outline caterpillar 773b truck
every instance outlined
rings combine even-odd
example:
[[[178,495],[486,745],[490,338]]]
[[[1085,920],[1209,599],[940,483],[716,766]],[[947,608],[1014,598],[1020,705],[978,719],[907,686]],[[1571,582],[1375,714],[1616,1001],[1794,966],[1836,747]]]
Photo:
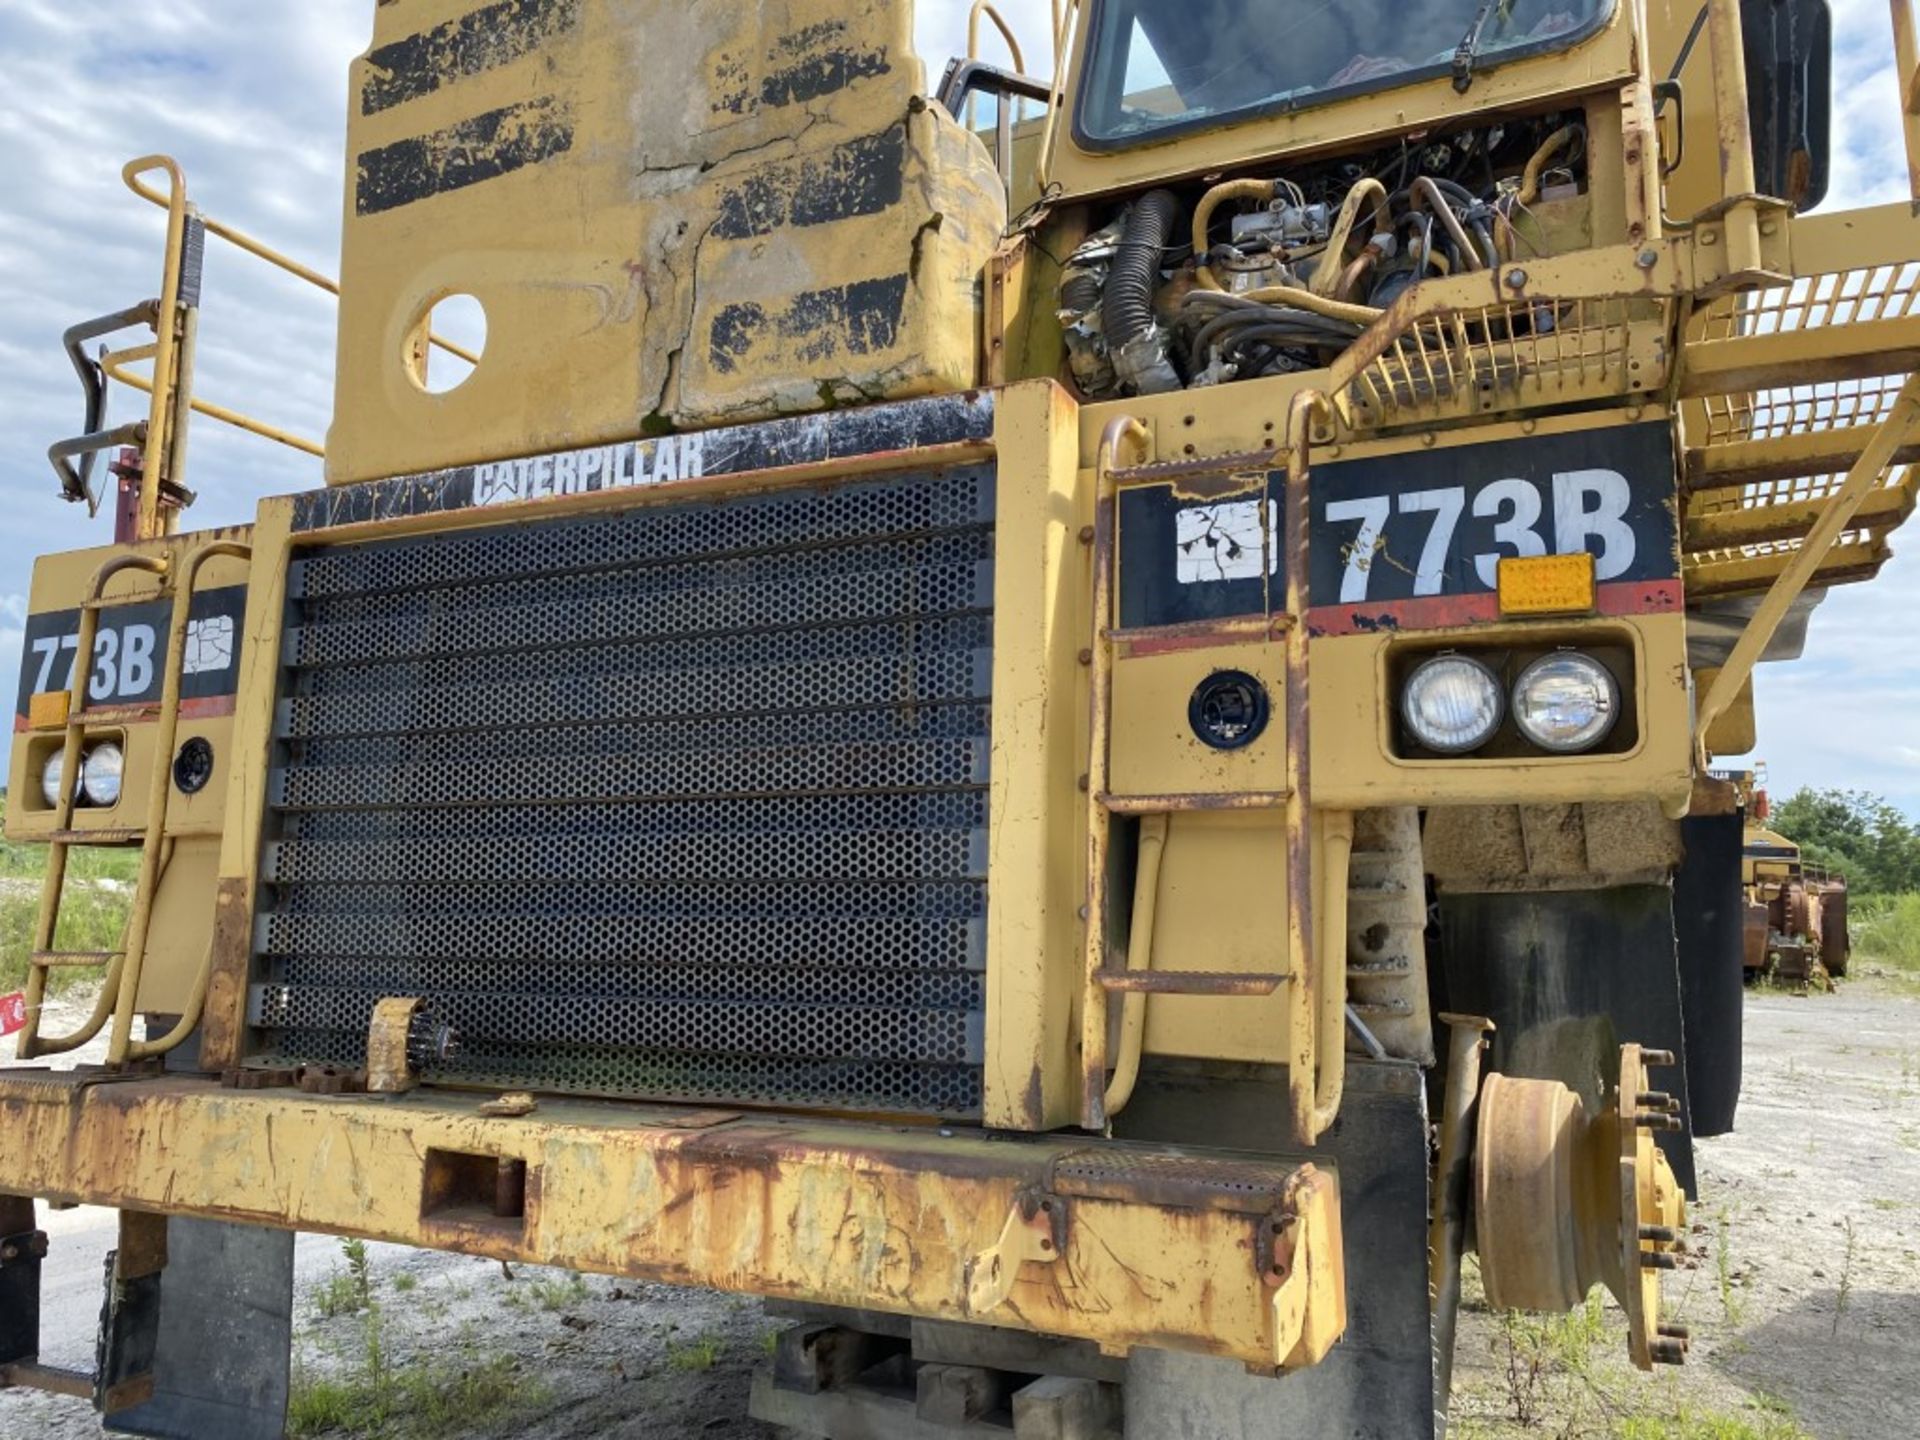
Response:
[[[1706,766],[1751,748],[1753,667],[1793,655],[1826,588],[1872,577],[1911,506],[1920,406],[1915,205],[1825,214],[1831,23],[1820,0],[1081,0],[1056,7],[1052,67],[963,60],[930,85],[905,0],[381,0],[351,79],[335,407],[320,482],[229,530],[193,530],[186,441],[195,412],[304,444],[193,391],[204,247],[226,242],[325,282],[193,205],[171,161],[135,161],[128,182],[168,214],[158,296],[70,332],[88,419],[52,451],[64,498],[114,513],[114,539],[37,564],[11,760],[7,835],[48,848],[19,1059],[0,1089],[0,1379],[88,1396],[126,1433],[277,1436],[286,1399],[292,1232],[329,1233],[765,1296],[791,1322],[752,1409],[803,1434],[1426,1438],[1443,1432],[1464,1253],[1496,1309],[1565,1310],[1607,1286],[1642,1367],[1683,1362],[1689,1339],[1662,1308],[1700,1137],[1728,1129],[1737,1092],[1742,920],[1738,799]],[[94,1373],[39,1360],[40,1201],[121,1212]],[[59,948],[67,857],[87,845],[138,848],[132,920],[111,953]],[[49,1024],[47,977],[81,967],[103,981],[86,1024]],[[1920,125],[1910,0],[1893,0],[1906,133]],[[433,325],[453,296],[485,310],[484,351]]]

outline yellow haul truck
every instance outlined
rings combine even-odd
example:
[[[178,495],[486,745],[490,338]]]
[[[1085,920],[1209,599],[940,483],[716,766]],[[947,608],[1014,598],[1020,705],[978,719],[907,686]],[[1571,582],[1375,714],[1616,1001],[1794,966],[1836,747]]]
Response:
[[[1729,1126],[1739,1058],[1740,819],[1707,759],[1748,749],[1754,663],[1788,654],[1823,588],[1872,575],[1913,499],[1920,343],[1912,205],[1808,217],[1825,188],[1829,19],[1819,0],[1084,1],[1059,7],[1050,76],[961,62],[932,95],[900,0],[381,0],[351,87],[336,402],[321,490],[263,501],[251,526],[191,531],[186,439],[194,411],[305,445],[192,390],[203,246],[226,241],[329,284],[195,207],[170,161],[135,162],[128,180],[169,215],[160,296],[72,331],[87,432],[53,447],[66,498],[118,513],[115,542],[39,562],[13,746],[6,833],[49,853],[20,1056],[31,1063],[104,1042],[105,1062],[0,1075],[0,1383],[89,1395],[121,1431],[202,1439],[278,1435],[285,1405],[292,1231],[328,1232],[765,1296],[794,1320],[752,1402],[759,1417],[821,1436],[1432,1437],[1444,1428],[1463,1248],[1497,1307],[1564,1310],[1604,1283],[1624,1306],[1637,1363],[1681,1363],[1688,1338],[1662,1311],[1697,1135]],[[122,1212],[94,1374],[38,1361],[39,1200]],[[74,955],[55,944],[72,847],[139,847],[134,915],[117,951]],[[48,975],[74,966],[105,980],[89,1022],[64,1034],[42,1012]],[[433,330],[450,296],[485,308],[483,353]],[[1894,0],[1894,39],[1915,135],[1913,16]],[[122,381],[151,392],[140,419],[113,425],[105,395]]]

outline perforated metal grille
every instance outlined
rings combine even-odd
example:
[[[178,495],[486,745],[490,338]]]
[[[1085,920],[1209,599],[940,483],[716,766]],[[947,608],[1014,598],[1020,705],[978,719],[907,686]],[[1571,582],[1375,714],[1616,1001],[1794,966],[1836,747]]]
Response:
[[[992,473],[969,469],[742,500],[641,508],[624,515],[312,550],[292,566],[250,1020],[266,1034],[271,1059],[363,1064],[366,1027],[379,997],[421,995],[462,1037],[449,1082],[643,1097],[974,1115],[980,1110],[992,614]]]

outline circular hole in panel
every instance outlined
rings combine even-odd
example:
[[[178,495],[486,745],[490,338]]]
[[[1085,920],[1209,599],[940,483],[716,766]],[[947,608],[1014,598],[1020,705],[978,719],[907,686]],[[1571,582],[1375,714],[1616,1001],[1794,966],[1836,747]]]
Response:
[[[410,336],[404,362],[414,383],[430,394],[445,394],[461,387],[473,373],[486,348],[489,328],[485,310],[478,299],[468,294],[452,294],[437,301]]]

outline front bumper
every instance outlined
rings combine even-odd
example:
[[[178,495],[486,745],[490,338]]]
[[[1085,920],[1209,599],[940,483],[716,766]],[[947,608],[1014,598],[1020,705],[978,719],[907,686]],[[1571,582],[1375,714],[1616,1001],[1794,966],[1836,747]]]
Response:
[[[1332,1173],[1284,1160],[1191,1155],[1170,1147],[582,1101],[545,1101],[529,1116],[490,1119],[477,1111],[483,1097],[423,1092],[400,1098],[232,1090],[206,1079],[15,1071],[0,1076],[0,1193],[354,1236],[531,1263],[939,1320],[984,1323],[1094,1342],[1113,1355],[1145,1347],[1227,1356],[1265,1373],[1317,1363],[1346,1328],[1338,1187]]]

